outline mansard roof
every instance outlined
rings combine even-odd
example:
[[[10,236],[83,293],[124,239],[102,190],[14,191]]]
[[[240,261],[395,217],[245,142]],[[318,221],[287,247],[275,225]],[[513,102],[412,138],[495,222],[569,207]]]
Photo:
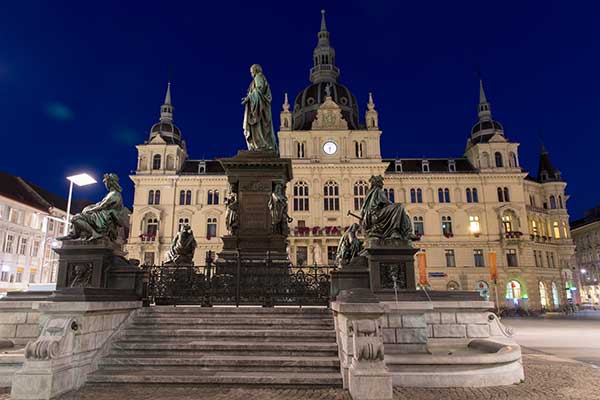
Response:
[[[180,173],[182,175],[204,175],[208,174],[217,175],[221,175],[226,174],[220,162],[216,160],[186,160],[183,164]],[[204,166],[204,172],[200,171],[202,166]]]
[[[460,158],[415,158],[386,159],[382,160],[389,163],[386,173],[475,173],[478,171],[467,158],[462,157]],[[429,166],[429,172],[423,172],[423,161],[426,161]],[[451,172],[450,167],[453,161],[456,169]],[[400,162],[402,166],[399,171],[395,166]]]

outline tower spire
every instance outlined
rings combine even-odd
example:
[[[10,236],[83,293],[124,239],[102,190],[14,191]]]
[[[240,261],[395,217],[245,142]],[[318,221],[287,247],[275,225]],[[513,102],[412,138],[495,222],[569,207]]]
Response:
[[[325,10],[321,9],[321,25],[320,30],[318,33],[318,43],[313,52],[313,59],[314,65],[310,72],[310,79],[312,83],[327,82],[336,82],[340,73],[339,69],[335,65],[335,51],[330,44],[330,34],[327,30],[325,15]]]
[[[173,122],[173,107],[171,101],[171,82],[169,81],[167,85],[167,88],[165,96],[164,102],[160,109],[160,122]]]
[[[480,92],[479,96],[478,115],[480,121],[488,120],[492,120],[491,108],[489,103],[487,100],[485,93],[482,79],[480,79]]]

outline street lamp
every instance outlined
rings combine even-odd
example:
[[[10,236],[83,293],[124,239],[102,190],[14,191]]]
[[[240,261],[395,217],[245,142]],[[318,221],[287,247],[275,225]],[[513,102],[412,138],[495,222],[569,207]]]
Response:
[[[73,186],[74,184],[80,187],[92,184],[97,183],[97,182],[93,177],[86,173],[79,174],[67,177],[70,182],[69,192],[68,199],[66,215],[66,223],[64,229],[64,233],[65,237],[68,233],[70,220],[70,213],[72,198]]]

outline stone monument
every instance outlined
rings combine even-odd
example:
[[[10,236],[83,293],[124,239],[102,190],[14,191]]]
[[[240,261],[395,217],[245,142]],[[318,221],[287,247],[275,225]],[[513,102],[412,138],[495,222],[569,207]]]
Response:
[[[223,249],[217,258],[217,269],[239,262],[237,257],[264,265],[265,261],[286,266],[290,264],[286,249],[290,218],[287,211],[288,201],[285,192],[286,185],[292,178],[291,159],[280,159],[274,133],[271,115],[271,93],[269,85],[260,65],[254,64],[250,69],[252,80],[246,96],[241,100],[244,107],[244,119],[243,128],[248,150],[240,150],[234,157],[219,159],[227,175],[229,184],[229,192],[226,197],[226,222],[228,233],[222,237]]]
[[[141,297],[143,273],[136,263],[127,260],[122,250],[122,240],[128,227],[128,212],[123,203],[118,176],[112,173],[104,175],[103,182],[108,192],[100,202],[85,207],[82,212],[73,216],[70,231],[66,236],[58,238],[62,242],[62,246],[54,250],[59,254],[59,267],[56,292],[48,299],[55,301],[102,301],[135,300]]]
[[[182,228],[174,238],[168,253],[166,260],[163,265],[166,266],[176,266],[180,265],[187,266],[193,266],[193,258],[197,243],[194,237],[194,235],[189,224],[183,224]]]

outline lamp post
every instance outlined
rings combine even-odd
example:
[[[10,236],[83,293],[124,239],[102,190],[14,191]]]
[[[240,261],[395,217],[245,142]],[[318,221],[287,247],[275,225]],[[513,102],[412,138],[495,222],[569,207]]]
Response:
[[[70,216],[70,211],[71,207],[72,199],[73,186],[74,184],[80,187],[92,184],[97,183],[97,182],[93,177],[86,173],[79,174],[67,177],[70,182],[68,200],[67,204],[66,217],[66,221],[63,234],[66,236],[69,230]]]

